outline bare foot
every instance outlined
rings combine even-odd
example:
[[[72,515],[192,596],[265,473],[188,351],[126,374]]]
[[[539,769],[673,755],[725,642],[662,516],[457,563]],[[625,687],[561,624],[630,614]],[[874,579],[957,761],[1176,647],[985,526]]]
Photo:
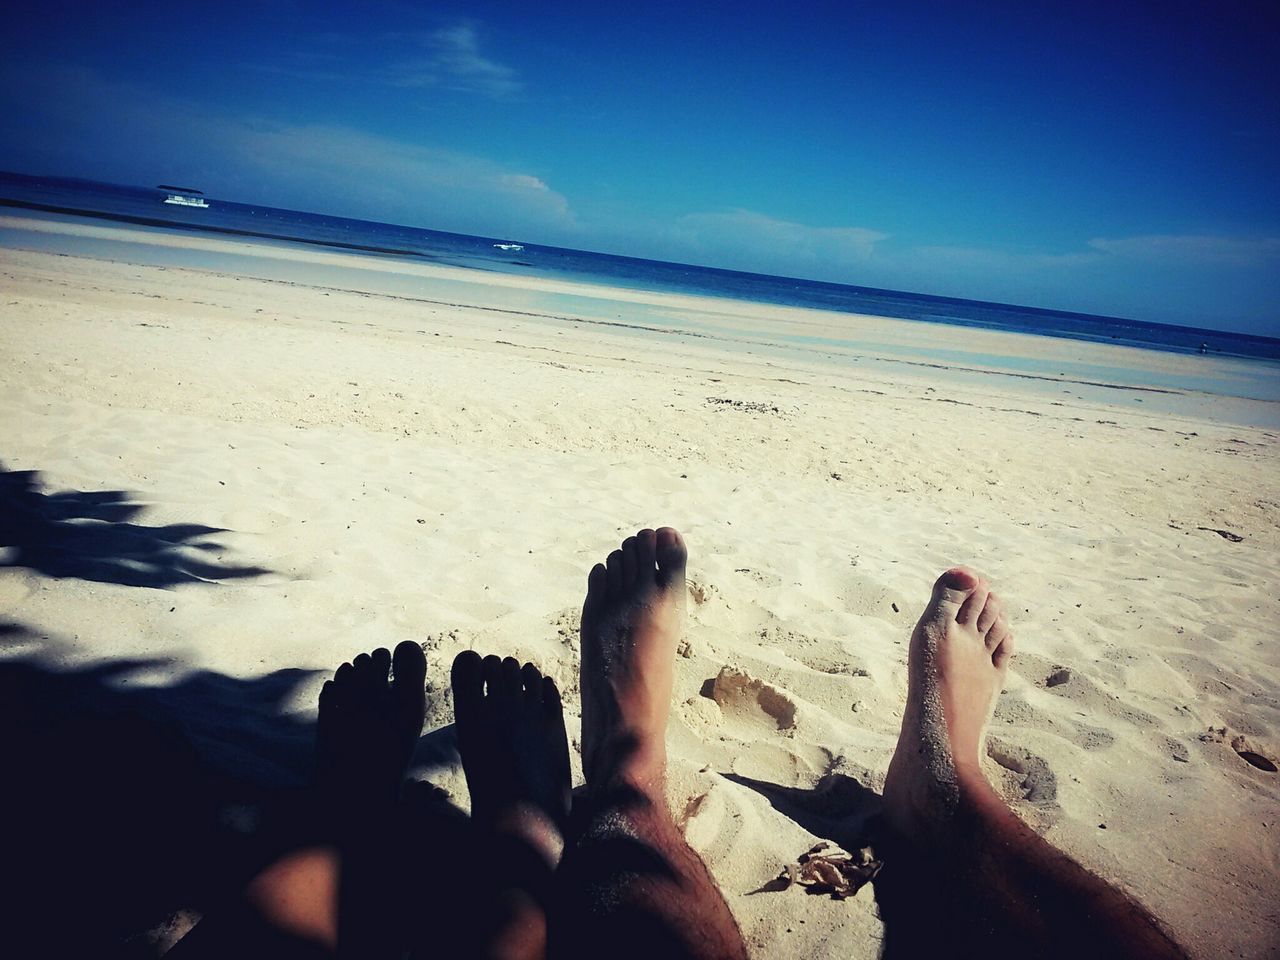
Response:
[[[555,683],[529,662],[522,667],[514,658],[481,657],[473,651],[464,651],[453,661],[452,676],[459,748],[472,800],[472,817],[486,829],[518,838],[542,855],[552,869],[563,854],[563,833],[569,810],[571,781],[568,747],[560,695]]]
[[[399,928],[383,922],[380,907],[396,886],[388,858],[395,848],[387,834],[406,768],[423,725],[425,709],[425,657],[419,644],[408,640],[397,645],[394,656],[383,647],[342,664],[320,692],[317,730],[318,790],[339,842],[339,850],[316,850],[288,867],[288,876],[267,881],[267,889],[293,888],[297,894],[298,916],[310,923],[319,939],[342,954],[372,958],[398,956]],[[342,883],[335,880],[341,862]]]
[[[686,599],[685,568],[688,551],[678,531],[668,527],[642,530],[607,557],[607,565],[597,564],[590,572],[581,628],[582,750],[587,786],[603,788],[622,782],[645,791],[660,789],[666,761],[665,734],[670,705],[676,649],[684,627]]]
[[[383,647],[339,667],[332,680],[325,682],[320,693],[317,730],[318,780],[322,791],[343,815],[369,812],[370,807],[394,803],[411,755],[422,728],[425,710],[425,658],[419,644],[406,640],[397,646],[394,656]],[[394,680],[389,680],[388,670],[394,668]]]
[[[965,790],[990,789],[980,770],[984,732],[1003,684],[1013,649],[1013,637],[1001,603],[987,581],[974,571],[961,567],[946,571],[935,583],[932,596],[914,630],[910,644],[908,698],[899,739],[887,776],[884,794],[889,821],[907,836],[931,836],[947,824]]]

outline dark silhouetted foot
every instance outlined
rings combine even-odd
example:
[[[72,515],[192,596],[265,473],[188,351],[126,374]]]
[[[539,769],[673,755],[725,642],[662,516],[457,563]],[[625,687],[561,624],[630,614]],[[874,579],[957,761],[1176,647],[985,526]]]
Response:
[[[472,817],[485,829],[517,838],[536,849],[553,868],[563,852],[563,833],[569,810],[571,783],[568,747],[560,695],[555,683],[529,662],[522,667],[515,659],[492,656],[482,659],[474,651],[464,651],[453,661],[452,676],[458,743],[472,803]]]
[[[318,781],[323,794],[345,814],[358,814],[395,801],[415,744],[421,732],[425,710],[425,658],[419,644],[407,640],[398,645],[393,655],[383,648],[359,656],[339,667],[332,680],[326,682],[320,692],[318,726]],[[389,679],[389,670],[393,670],[394,679]]]
[[[943,834],[964,790],[990,790],[979,768],[984,735],[1013,654],[1013,637],[1001,603],[984,578],[963,566],[945,572],[935,583],[932,596],[913,632],[909,653],[909,679],[908,698],[899,740],[886,779],[884,795],[888,820],[905,835],[929,839]]]
[[[679,532],[666,526],[656,531],[645,529],[631,537],[590,572],[581,628],[582,748],[585,774],[589,787],[604,788],[622,782],[647,792],[660,788],[666,762],[665,735],[672,691],[675,654],[685,623],[687,550]]]

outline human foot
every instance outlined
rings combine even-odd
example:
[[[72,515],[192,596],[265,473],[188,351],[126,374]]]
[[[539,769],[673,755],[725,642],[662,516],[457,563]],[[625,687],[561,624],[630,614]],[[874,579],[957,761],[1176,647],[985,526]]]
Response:
[[[553,868],[563,852],[563,833],[570,806],[571,779],[567,740],[559,691],[551,677],[543,677],[534,664],[490,656],[483,659],[473,651],[462,651],[453,662],[452,677],[458,744],[472,801],[472,817],[491,831],[515,836],[538,851]]]
[[[642,530],[590,571],[581,627],[582,752],[587,785],[600,788],[621,781],[644,791],[659,787],[665,768],[665,734],[672,691],[675,652],[684,627],[686,601],[685,570],[688,551],[678,531],[668,527]]]
[[[908,697],[899,739],[887,776],[884,793],[889,821],[906,835],[928,835],[948,821],[965,790],[989,789],[979,767],[983,736],[1006,676],[1014,639],[1000,600],[983,577],[961,566],[945,572],[935,583],[932,596],[916,626],[910,643]]]
[[[338,668],[332,680],[325,682],[320,693],[317,730],[318,780],[323,793],[345,813],[365,813],[370,807],[393,803],[401,784],[407,764],[422,728],[425,709],[425,658],[419,644],[406,640],[397,646],[393,655],[384,648],[358,656]],[[393,669],[395,679],[389,680],[388,669]]]

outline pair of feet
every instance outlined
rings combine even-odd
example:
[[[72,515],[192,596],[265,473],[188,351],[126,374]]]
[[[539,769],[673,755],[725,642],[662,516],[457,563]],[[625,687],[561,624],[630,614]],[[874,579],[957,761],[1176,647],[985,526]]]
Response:
[[[590,571],[581,631],[582,749],[588,790],[625,784],[651,795],[661,789],[675,653],[684,624],[686,547],[677,530],[642,530]],[[464,650],[455,660],[451,673],[457,736],[476,822],[488,831],[517,837],[540,854],[553,869],[562,854],[571,788],[568,744],[559,689],[533,665]],[[420,645],[406,640],[393,654],[382,648],[342,665],[321,691],[318,729],[321,788],[345,812],[368,815],[393,802],[423,723],[425,660]]]
[[[626,786],[657,797],[665,769],[665,734],[671,699],[675,653],[685,622],[687,549],[677,530],[664,528],[637,532],[590,572],[581,629],[582,753],[588,790]],[[889,821],[905,835],[936,838],[944,832],[964,791],[988,789],[980,769],[982,739],[1013,652],[1013,637],[1001,601],[984,578],[962,566],[941,575],[912,635],[909,656],[909,690],[901,732],[883,792]],[[471,796],[473,818],[491,830],[518,835],[554,866],[561,854],[570,798],[568,746],[559,691],[533,664],[466,651],[456,658],[452,673],[458,741]],[[382,649],[343,665],[321,692],[319,731],[322,784],[349,807],[362,810],[393,801],[422,725],[425,661],[419,645],[405,641],[391,654]]]

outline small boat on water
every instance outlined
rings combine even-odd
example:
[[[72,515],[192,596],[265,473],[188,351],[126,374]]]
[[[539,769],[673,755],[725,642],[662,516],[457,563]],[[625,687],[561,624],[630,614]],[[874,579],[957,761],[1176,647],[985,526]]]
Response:
[[[208,208],[209,204],[201,191],[194,188],[170,185],[159,185],[157,189],[164,191],[168,194],[163,202],[167,204],[201,208]]]
[[[523,245],[515,243],[495,243],[492,247],[508,252],[522,251],[524,249]]]

